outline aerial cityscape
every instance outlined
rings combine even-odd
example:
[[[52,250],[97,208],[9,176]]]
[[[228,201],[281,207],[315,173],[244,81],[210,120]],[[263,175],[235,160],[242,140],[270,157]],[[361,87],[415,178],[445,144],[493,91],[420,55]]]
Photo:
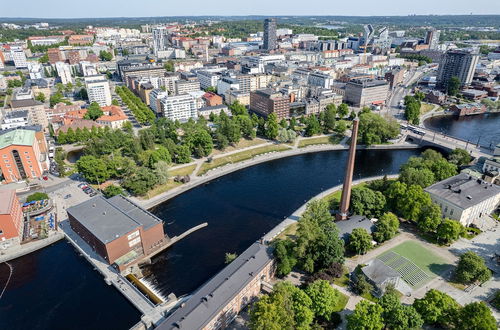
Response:
[[[379,3],[269,2],[257,1],[249,5],[224,0],[213,4],[192,0],[177,4],[155,1],[140,3],[90,0],[81,10],[62,0],[28,1],[26,8],[9,3],[0,6],[0,329],[131,329],[135,330],[208,329],[258,330],[327,329],[370,330],[439,329],[496,330],[500,322],[500,3],[484,0],[473,3],[447,0],[438,3],[383,0]]]

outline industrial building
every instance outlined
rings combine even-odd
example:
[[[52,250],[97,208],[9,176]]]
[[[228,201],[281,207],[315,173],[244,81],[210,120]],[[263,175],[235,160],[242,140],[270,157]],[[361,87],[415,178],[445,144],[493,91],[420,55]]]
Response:
[[[92,249],[111,265],[115,266],[121,271],[162,247],[169,239],[164,233],[162,220],[120,195],[107,199],[100,195],[67,209],[70,226]]]
[[[274,266],[272,253],[269,246],[259,243],[254,243],[238,257],[199,289],[184,303],[156,328],[160,330],[183,329],[224,329],[230,324],[241,310],[259,295],[263,286],[270,288],[269,282],[274,273]]]

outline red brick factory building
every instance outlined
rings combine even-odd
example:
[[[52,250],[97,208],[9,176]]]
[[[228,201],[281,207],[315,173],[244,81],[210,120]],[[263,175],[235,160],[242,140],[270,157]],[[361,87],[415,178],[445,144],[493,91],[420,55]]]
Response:
[[[67,209],[71,228],[98,254],[111,265],[116,266],[121,272],[129,266],[138,262],[163,246],[169,239],[164,233],[162,220],[138,206],[123,196],[119,195],[108,199],[98,196]]]

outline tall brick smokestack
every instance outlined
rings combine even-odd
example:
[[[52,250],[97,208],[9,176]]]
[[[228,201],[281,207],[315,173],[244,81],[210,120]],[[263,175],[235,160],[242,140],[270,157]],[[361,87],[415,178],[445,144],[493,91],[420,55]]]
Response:
[[[355,159],[357,140],[359,121],[357,118],[353,122],[352,132],[347,165],[346,168],[340,205],[340,211],[335,218],[338,220],[347,220],[349,210],[351,193],[352,185],[352,181]]]

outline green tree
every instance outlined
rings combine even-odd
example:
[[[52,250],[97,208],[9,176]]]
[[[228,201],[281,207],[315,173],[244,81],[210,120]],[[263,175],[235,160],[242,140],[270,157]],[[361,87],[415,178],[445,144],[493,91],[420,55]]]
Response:
[[[359,186],[352,189],[351,202],[351,210],[354,214],[363,215],[371,218],[374,217],[380,217],[384,210],[386,205],[386,201],[385,197],[382,193],[378,191],[374,191],[367,187],[363,186]]]
[[[406,193],[397,203],[398,207],[398,211],[405,219],[410,220],[417,222],[421,218],[423,206],[432,204],[432,202],[428,193],[425,192],[421,186],[416,185],[412,185],[407,188]]]
[[[404,97],[405,111],[405,118],[411,123],[415,125],[418,125],[420,121],[420,110],[421,106],[420,99],[420,94],[416,94],[415,96],[408,95]]]
[[[484,302],[474,302],[464,306],[464,308],[460,312],[460,322],[457,329],[462,330],[493,330],[497,329],[497,323],[491,311]]]
[[[112,101],[112,105],[119,106],[120,104],[118,100],[117,99],[113,99]]]
[[[460,256],[460,259],[457,266],[455,274],[455,278],[461,283],[465,284],[469,284],[475,282],[483,283],[491,278],[491,272],[486,265],[484,259],[472,251],[468,251]]]
[[[377,114],[373,113],[364,113],[359,116],[360,120],[359,125],[359,138],[361,142],[366,145],[379,144],[387,142],[390,139],[397,137],[400,131],[399,124],[395,120],[391,119],[387,119]]]
[[[103,192],[105,197],[108,198],[110,198],[117,195],[123,194],[123,189],[119,186],[114,185],[110,185],[106,187]]]
[[[454,96],[457,95],[461,86],[461,82],[459,78],[455,76],[452,76],[448,82],[447,91],[450,96]]]
[[[292,142],[296,139],[297,135],[298,134],[294,131],[290,129],[283,128],[279,128],[278,135],[276,139],[278,142],[283,143]]]
[[[308,329],[314,318],[314,313],[312,309],[313,302],[306,292],[295,286],[289,282],[285,281],[276,284],[273,290],[274,294],[280,295],[284,297],[286,302],[286,309],[293,312],[294,321],[295,325],[295,329]]]
[[[101,50],[99,53],[99,58],[103,61],[111,61],[113,58],[113,54],[110,52],[106,52],[108,51]]]
[[[213,148],[213,141],[210,135],[206,130],[202,129],[197,129],[191,134],[186,138],[186,144],[190,146],[191,151],[195,156],[200,157],[206,157],[212,152]]]
[[[425,188],[431,185],[436,181],[434,174],[430,169],[426,168],[420,168],[406,167],[401,170],[399,180],[409,186],[412,185],[417,185]]]
[[[341,104],[340,104],[337,110],[338,112],[339,117],[342,118],[346,117],[349,113],[349,108],[347,104],[343,103]]]
[[[87,111],[84,117],[85,119],[89,119],[94,121],[96,120],[104,114],[101,108],[97,102],[92,102],[87,110]]]
[[[346,132],[347,128],[347,125],[345,121],[343,120],[339,120],[341,121],[338,121],[335,127],[335,132],[338,134],[342,135]]]
[[[32,194],[27,197],[26,202],[38,201],[43,200],[48,200],[49,198],[49,196],[45,193],[39,192],[37,192]]]
[[[323,120],[324,131],[327,132],[334,131],[336,127],[336,108],[334,104],[328,104],[324,113],[324,122]]]
[[[275,113],[271,113],[267,118],[265,125],[265,136],[269,139],[273,140],[277,137],[279,129],[279,125],[277,119],[277,117]]]
[[[441,213],[441,209],[436,203],[431,203],[421,206],[422,210],[421,215],[418,221],[417,225],[419,229],[424,232],[430,233],[436,232],[437,228],[438,228],[442,221]]]
[[[347,330],[380,330],[384,328],[384,325],[382,317],[383,308],[378,304],[374,304],[365,300],[363,300],[357,304],[355,309],[352,314],[347,316]]]
[[[349,236],[349,241],[348,245],[349,249],[357,254],[365,254],[372,246],[372,238],[365,228],[354,228]]]
[[[154,171],[145,167],[139,167],[137,171],[132,174],[124,179],[122,186],[136,195],[143,195],[157,184],[158,179]]]
[[[237,257],[237,254],[233,253],[225,253],[225,264],[229,264],[234,261]]]
[[[40,92],[40,93],[37,94],[35,98],[38,101],[44,103],[46,100],[45,94],[44,94]]]
[[[438,240],[447,244],[453,241],[457,240],[464,231],[464,227],[457,221],[449,219],[444,219],[437,229],[437,236]]]
[[[460,306],[452,297],[444,293],[434,289],[427,291],[424,297],[420,299],[416,299],[413,304],[413,306],[420,315],[426,324],[432,325],[436,324],[447,328],[455,324],[459,314]]]
[[[166,160],[161,160],[154,164],[154,172],[157,177],[158,184],[163,184],[167,183],[168,179],[169,164]]]
[[[328,281],[324,280],[318,280],[310,284],[309,284],[305,290],[306,294],[310,297],[312,302],[311,309],[317,317],[319,316],[327,320],[331,320],[332,313],[334,312],[340,295],[338,291],[332,287]]]
[[[278,240],[274,246],[274,256],[277,263],[276,274],[281,277],[281,276],[285,276],[290,273],[297,262],[296,258],[294,256],[294,243],[290,240]]]
[[[373,234],[373,239],[380,243],[390,239],[394,237],[397,233],[400,225],[398,217],[394,214],[390,212],[383,214],[376,223],[376,228]]]
[[[169,72],[173,72],[175,71],[174,62],[170,60],[168,61],[164,64],[164,66],[165,70]]]
[[[308,136],[312,136],[320,133],[321,131],[321,127],[320,123],[315,115],[311,115],[306,118],[306,122],[305,135]]]
[[[175,146],[174,161],[174,162],[179,164],[183,164],[191,162],[191,153],[189,147],[185,145],[177,145],[179,146]]]
[[[249,328],[252,330],[272,330],[293,329],[294,325],[293,315],[285,310],[284,305],[284,299],[282,296],[276,297],[272,297],[268,295],[265,295],[252,305],[249,312],[250,319],[249,324]]]
[[[459,167],[467,165],[472,161],[472,157],[470,155],[466,150],[459,148],[457,148],[450,154],[448,158],[450,163],[454,164]]]
[[[421,329],[423,324],[423,320],[413,306],[405,306],[401,304],[397,291],[394,288],[394,286],[388,286],[383,296],[380,298],[379,303],[383,310],[382,318],[383,317],[386,328],[396,330],[417,329]]]
[[[45,54],[39,58],[38,61],[40,63],[45,64],[43,63],[48,63],[49,61],[48,55],[46,54]]]
[[[110,173],[107,165],[104,159],[95,157],[91,155],[83,155],[76,163],[78,172],[82,174],[89,182],[96,183],[102,183],[110,178]]]

